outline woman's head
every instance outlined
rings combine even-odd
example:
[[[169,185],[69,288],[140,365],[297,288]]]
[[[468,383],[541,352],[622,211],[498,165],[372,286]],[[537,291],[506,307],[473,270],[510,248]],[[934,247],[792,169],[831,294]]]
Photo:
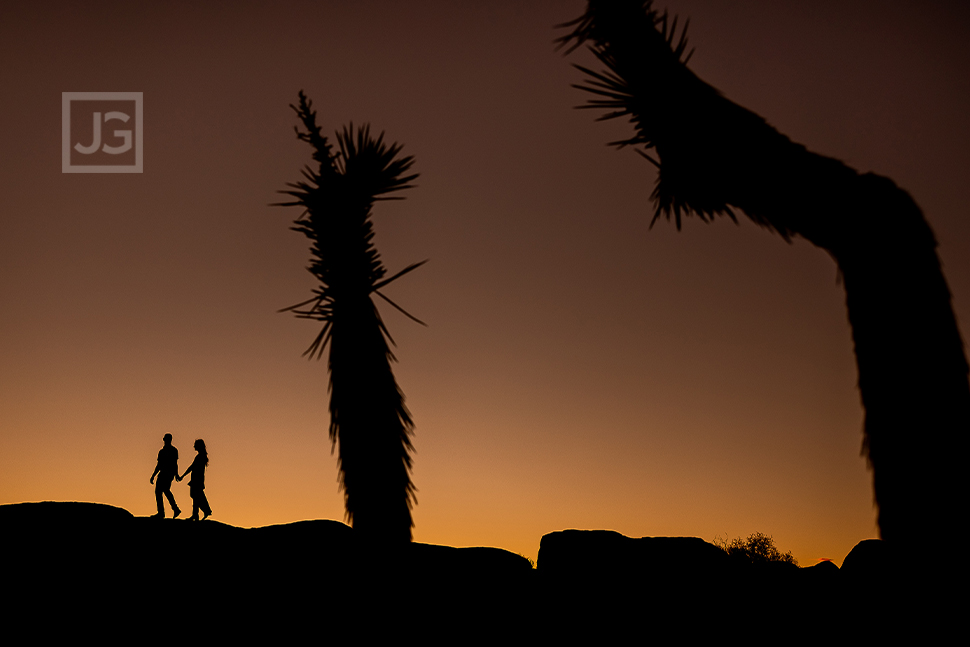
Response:
[[[194,444],[194,448],[200,455],[205,457],[205,464],[208,465],[208,461],[207,450],[204,441],[201,439],[197,439]]]

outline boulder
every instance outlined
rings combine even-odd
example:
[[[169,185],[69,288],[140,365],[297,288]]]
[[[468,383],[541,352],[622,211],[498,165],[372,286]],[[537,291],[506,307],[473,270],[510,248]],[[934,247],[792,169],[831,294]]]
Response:
[[[732,566],[726,553],[701,539],[692,537],[653,537],[631,538],[614,531],[600,530],[566,530],[542,536],[537,563],[539,582],[539,621],[547,641],[584,642],[603,644],[618,642],[696,644],[735,633],[732,625],[734,619],[722,598]]]
[[[856,544],[845,558],[841,570],[847,580],[860,583],[868,581],[874,582],[883,579],[887,573],[891,572],[893,559],[890,547],[883,541],[879,539],[867,539]]]
[[[700,583],[725,575],[730,567],[727,555],[719,548],[697,537],[653,537],[631,538],[614,531],[604,530],[565,530],[544,535],[541,540],[536,569],[545,577],[570,579],[577,578],[590,578],[619,581],[636,581],[646,584]]]
[[[798,568],[798,578],[801,583],[812,586],[836,586],[839,581],[841,571],[835,563],[829,560],[822,560],[814,565],[807,567]]]

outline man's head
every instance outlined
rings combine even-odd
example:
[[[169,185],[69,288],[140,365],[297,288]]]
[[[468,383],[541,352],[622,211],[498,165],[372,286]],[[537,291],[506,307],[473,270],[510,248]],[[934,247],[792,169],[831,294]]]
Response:
[[[163,442],[167,445],[171,444],[173,436],[169,433],[166,433],[163,437]]]

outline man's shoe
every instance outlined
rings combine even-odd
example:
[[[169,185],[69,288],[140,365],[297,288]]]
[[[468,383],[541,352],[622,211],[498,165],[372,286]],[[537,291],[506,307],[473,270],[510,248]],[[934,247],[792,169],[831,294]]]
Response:
[[[178,517],[181,513],[181,510],[176,508],[174,511],[173,519]]]
[[[149,518],[164,518],[164,513],[160,512],[153,515]]]

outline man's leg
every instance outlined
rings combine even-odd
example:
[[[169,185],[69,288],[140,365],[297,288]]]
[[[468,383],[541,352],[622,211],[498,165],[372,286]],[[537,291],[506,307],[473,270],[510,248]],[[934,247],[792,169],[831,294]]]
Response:
[[[172,481],[169,480],[164,491],[164,493],[170,504],[172,508],[174,513],[173,518],[177,518],[181,512],[179,508],[176,503],[174,496],[171,490]],[[162,502],[159,502],[160,507]]]
[[[162,493],[165,487],[163,483],[162,479],[158,479],[155,484],[155,494],[157,506],[157,517],[164,517],[164,509],[162,499]]]

